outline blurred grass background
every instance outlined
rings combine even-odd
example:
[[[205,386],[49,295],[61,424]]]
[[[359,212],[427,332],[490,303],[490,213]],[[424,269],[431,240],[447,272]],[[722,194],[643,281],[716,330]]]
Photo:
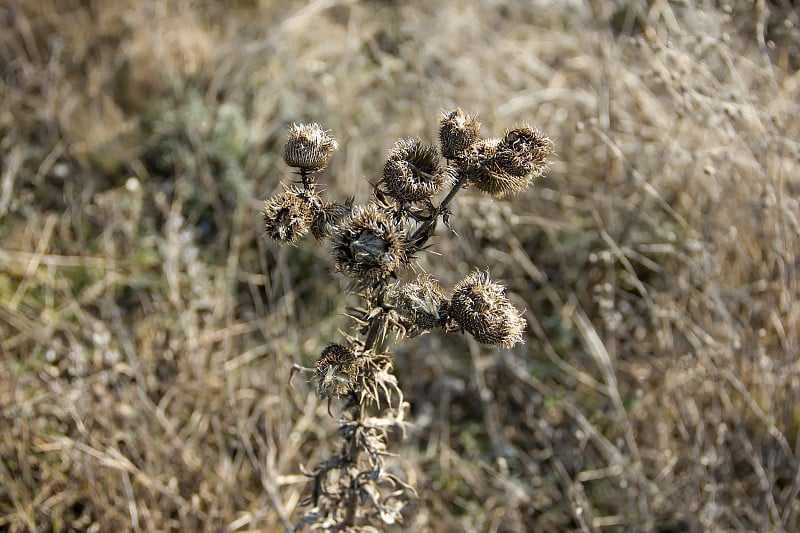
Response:
[[[798,266],[800,247],[800,19],[795,1],[735,1],[447,2],[356,0],[169,0],[132,3],[85,0],[0,0],[0,529],[11,531],[280,531],[298,520],[308,485],[300,472],[336,449],[335,424],[303,379],[288,380],[293,363],[308,364],[347,322],[340,314],[349,302],[323,248],[310,241],[282,249],[261,238],[260,203],[291,177],[280,157],[287,124],[313,120],[331,129],[342,146],[322,180],[332,198],[365,200],[390,145],[404,135],[435,141],[439,112],[458,106],[481,117],[484,136],[524,122],[536,125],[554,139],[559,154],[548,176],[516,199],[498,202],[467,190],[454,203],[456,236],[443,231],[420,265],[449,287],[474,267],[490,267],[528,319],[527,345],[510,351],[488,350],[457,334],[409,339],[396,350],[398,378],[412,407],[412,428],[391,462],[420,492],[400,531],[800,531],[800,388]]]

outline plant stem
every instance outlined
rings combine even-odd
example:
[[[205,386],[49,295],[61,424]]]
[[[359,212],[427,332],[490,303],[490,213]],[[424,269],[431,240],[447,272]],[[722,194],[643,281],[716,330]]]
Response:
[[[410,239],[412,243],[420,249],[431,236],[432,236],[439,218],[445,213],[449,204],[468,179],[466,175],[462,174],[443,200],[434,210],[430,219],[424,222],[415,232]],[[357,471],[360,453],[359,432],[361,421],[365,418],[364,406],[359,404],[353,411],[353,421],[357,424],[350,436],[348,459],[351,468]],[[370,318],[363,349],[365,352],[373,350],[378,345],[380,337],[387,327],[386,316],[383,312]],[[357,474],[352,481],[348,498],[345,517],[342,525],[348,528],[356,526],[358,502]],[[371,308],[382,307],[386,290],[385,286],[381,286],[369,299],[375,304]],[[398,213],[402,213],[402,204],[398,209]]]
[[[358,425],[354,429],[352,433],[349,451],[349,460],[353,469],[357,472],[359,456],[361,451],[359,445],[359,436],[360,422],[364,417],[364,406],[359,404],[358,407],[358,413],[353,415],[357,418]],[[351,489],[349,493],[347,509],[344,523],[347,528],[352,527],[356,525],[358,498],[358,489],[356,485],[358,478],[358,472],[351,481]]]
[[[462,173],[458,180],[439,205],[434,211],[430,219],[426,221],[415,231],[410,240],[420,249],[433,234],[439,217],[444,213],[447,207],[461,188],[467,182],[467,175]]]
[[[299,168],[299,172],[303,186],[305,191],[312,191],[315,184],[313,178],[313,173],[309,173],[307,169],[303,168]]]
[[[364,350],[368,351],[374,348],[378,342],[382,330],[385,331],[385,316],[381,314],[370,319],[370,323],[366,338],[364,342]]]

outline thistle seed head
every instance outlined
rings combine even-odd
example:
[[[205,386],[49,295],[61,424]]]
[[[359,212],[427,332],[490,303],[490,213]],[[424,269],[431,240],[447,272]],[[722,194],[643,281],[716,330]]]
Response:
[[[464,156],[469,150],[479,139],[480,123],[475,116],[466,114],[459,107],[452,112],[444,114],[440,120],[439,137],[443,156],[448,159],[458,159]]]
[[[342,222],[331,238],[333,247],[332,251],[338,270],[351,278],[354,287],[362,288],[375,285],[391,277],[408,262],[408,243],[401,224],[380,210],[373,203],[366,206],[357,206],[350,217]]]
[[[315,212],[311,228],[312,233],[318,241],[325,239],[333,233],[340,222],[347,217],[352,214],[353,200],[351,197],[343,204],[332,202],[323,203],[319,210]]]
[[[439,191],[450,176],[446,169],[440,169],[438,164],[439,156],[436,147],[423,145],[420,141],[411,139],[402,139],[396,143],[389,153],[388,159],[384,167],[382,184],[387,194],[397,199],[412,202],[428,199]]]
[[[412,337],[444,324],[447,311],[447,301],[442,288],[435,280],[428,275],[419,275],[415,281],[404,284],[393,294],[393,302],[397,309],[398,314],[407,322],[407,333]]]
[[[295,242],[307,233],[313,218],[314,208],[314,202],[308,192],[297,188],[291,188],[266,200],[262,212],[264,219],[266,233],[275,241],[283,244]]]
[[[510,174],[500,163],[500,155],[503,147],[501,139],[489,139],[479,141],[468,156],[464,169],[468,177],[468,183],[481,191],[498,198],[502,198],[510,194],[516,194],[526,189],[530,184],[532,179],[530,175],[518,175]]]
[[[328,165],[334,153],[338,148],[338,143],[318,124],[294,124],[290,127],[284,151],[284,160],[289,166],[309,172],[315,172],[325,169]]]
[[[496,159],[499,167],[512,175],[537,177],[545,172],[549,164],[548,157],[554,153],[554,146],[553,141],[537,130],[524,126],[507,131],[498,148]]]
[[[474,336],[479,342],[489,345],[500,345],[507,348],[523,343],[522,334],[526,324],[518,310],[509,302],[504,293],[504,287],[491,281],[488,272],[474,271],[455,286],[449,308],[449,317],[456,321],[460,326]]]
[[[341,397],[351,391],[358,376],[358,356],[351,348],[335,343],[331,343],[324,349],[315,365],[315,378],[317,386],[317,393],[320,399],[325,399],[331,397]]]

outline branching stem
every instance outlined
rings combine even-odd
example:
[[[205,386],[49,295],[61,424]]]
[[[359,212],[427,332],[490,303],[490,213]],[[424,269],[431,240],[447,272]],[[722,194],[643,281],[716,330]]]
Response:
[[[426,221],[415,231],[410,240],[414,243],[417,248],[422,248],[427,241],[433,234],[439,217],[445,213],[448,205],[466,182],[468,178],[466,174],[462,173],[457,181],[439,205],[434,211],[430,219]]]

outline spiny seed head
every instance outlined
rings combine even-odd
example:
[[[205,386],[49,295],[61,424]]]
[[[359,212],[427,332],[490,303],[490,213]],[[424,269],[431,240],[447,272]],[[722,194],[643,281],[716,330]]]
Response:
[[[358,375],[358,356],[351,348],[335,343],[331,343],[324,349],[315,365],[315,377],[317,384],[317,393],[320,399],[343,396],[351,391]]]
[[[415,281],[404,284],[393,294],[393,302],[398,312],[410,326],[408,332],[410,336],[414,336],[434,328],[443,324],[447,313],[447,300],[439,283],[428,275],[422,274]]]
[[[307,233],[313,218],[313,209],[314,203],[308,192],[297,188],[291,188],[266,200],[262,212],[264,219],[266,233],[275,241],[283,244],[295,242]]]
[[[442,153],[443,156],[448,159],[458,159],[464,156],[469,149],[479,140],[480,123],[475,116],[466,114],[459,107],[452,112],[443,114],[440,122],[439,135]]]
[[[397,199],[412,202],[428,199],[440,190],[450,176],[446,168],[440,169],[438,164],[439,156],[437,149],[433,146],[423,145],[419,140],[409,139],[402,139],[397,142],[390,151],[388,159],[384,167],[382,185],[386,192],[391,196]]]
[[[422,170],[432,172],[438,165],[439,155],[437,150],[434,146],[428,145],[424,145],[419,139],[405,138],[397,141],[390,150],[388,154],[388,159],[393,160],[402,160],[409,161]]]
[[[498,148],[496,159],[498,166],[510,174],[518,176],[530,176],[534,178],[539,176],[545,172],[549,164],[548,157],[554,153],[554,146],[553,141],[537,130],[524,125],[506,132]]]
[[[338,143],[318,124],[294,124],[290,127],[284,151],[284,160],[289,166],[302,169],[308,172],[315,172],[325,169],[328,165],[334,153],[338,148]]]
[[[474,271],[456,285],[450,301],[449,316],[481,343],[489,345],[500,345],[508,348],[523,343],[522,334],[526,324],[521,315],[505,296],[504,287],[491,281],[488,272]]]
[[[408,262],[408,243],[401,224],[395,221],[372,203],[365,206],[357,206],[350,217],[342,221],[337,231],[331,236],[333,256],[339,271],[351,278],[354,287],[363,287],[372,286],[388,279]]]
[[[479,141],[474,147],[473,151],[468,156],[464,168],[469,180],[469,184],[481,191],[489,194],[497,198],[502,198],[510,194],[515,194],[527,189],[533,178],[529,175],[520,175],[510,174],[501,163],[500,155],[503,148],[501,139],[488,139]]]
[[[331,235],[341,221],[352,214],[353,200],[351,197],[343,204],[332,202],[324,203],[319,210],[315,212],[311,228],[312,233],[316,239],[321,241]]]

